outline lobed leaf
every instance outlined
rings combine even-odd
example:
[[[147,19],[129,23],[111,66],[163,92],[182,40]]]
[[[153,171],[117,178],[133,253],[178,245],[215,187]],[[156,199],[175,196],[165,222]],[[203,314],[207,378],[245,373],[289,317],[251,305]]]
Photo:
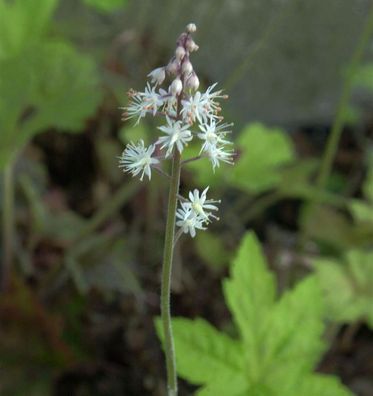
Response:
[[[339,322],[351,322],[365,318],[370,326],[373,326],[373,293],[371,287],[373,283],[373,254],[362,251],[354,250],[350,250],[341,261],[326,258],[315,260],[315,266],[317,271],[317,275],[325,295],[328,311],[328,316],[332,319]]]
[[[225,392],[224,385],[235,384],[237,390],[244,390],[247,386],[247,382],[242,376],[242,371],[244,367],[243,350],[241,343],[220,332],[203,319],[188,320],[186,319],[178,318],[172,320],[173,329],[175,340],[175,347],[178,371],[181,376],[194,384],[207,385],[215,384],[221,388],[221,392]],[[156,325],[158,334],[163,341],[162,322],[157,318]]]
[[[283,130],[276,128],[269,128],[260,123],[251,123],[241,133],[236,142],[239,149],[239,156],[235,165],[229,173],[229,182],[233,185],[246,191],[258,193],[276,187],[281,181],[280,167],[291,163],[295,157],[294,149],[290,140]]]
[[[253,354],[258,344],[268,319],[268,315],[275,301],[275,283],[273,274],[267,268],[266,263],[259,244],[256,237],[253,233],[248,233],[243,239],[237,255],[232,265],[230,278],[224,281],[223,285],[225,297],[232,314],[247,348],[249,354]]]

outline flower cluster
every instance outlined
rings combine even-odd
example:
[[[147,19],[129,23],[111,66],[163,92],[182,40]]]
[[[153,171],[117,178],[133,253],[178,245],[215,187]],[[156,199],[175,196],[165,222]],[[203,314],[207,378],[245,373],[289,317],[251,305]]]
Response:
[[[189,233],[193,238],[196,234],[196,229],[204,230],[205,229],[204,225],[209,223],[212,218],[219,220],[219,218],[210,211],[217,211],[218,207],[213,204],[218,203],[221,201],[212,200],[208,200],[206,195],[209,188],[208,186],[201,194],[196,188],[193,192],[189,191],[189,200],[185,200],[181,203],[181,207],[177,211],[176,216],[179,220],[175,224],[180,227],[184,233]]]
[[[160,116],[165,119],[165,124],[157,127],[163,134],[150,146],[146,148],[142,139],[138,144],[130,143],[124,151],[120,159],[120,167],[134,176],[140,175],[141,181],[145,175],[151,180],[151,169],[155,168],[164,173],[160,167],[160,160],[172,157],[177,151],[181,155],[186,146],[193,140],[201,143],[199,155],[196,159],[207,157],[211,162],[213,170],[223,162],[231,164],[233,155],[232,144],[227,138],[233,124],[223,122],[219,100],[228,98],[220,90],[216,90],[217,83],[212,85],[204,92],[199,91],[199,79],[190,60],[190,55],[199,48],[192,38],[192,33],[196,32],[196,26],[191,23],[179,37],[176,43],[176,48],[173,56],[167,65],[157,68],[147,75],[151,81],[146,84],[144,92],[129,90],[130,103],[124,109],[124,119],[135,119],[136,124],[147,115]],[[210,212],[218,210],[214,204],[218,201],[207,200],[206,195],[208,187],[200,194],[197,190],[189,194],[189,201],[184,199],[180,203],[181,207],[177,211],[177,224],[182,230],[194,237],[197,229],[205,229],[205,225],[213,218],[218,219]],[[159,87],[169,80],[167,90]]]

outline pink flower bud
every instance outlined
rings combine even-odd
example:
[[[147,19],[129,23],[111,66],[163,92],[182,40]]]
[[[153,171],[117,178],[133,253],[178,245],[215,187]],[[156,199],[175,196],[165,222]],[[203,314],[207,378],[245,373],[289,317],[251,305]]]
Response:
[[[165,69],[164,67],[160,67],[155,69],[147,75],[151,78],[151,82],[156,84],[158,85],[162,84],[165,78]]]
[[[177,79],[174,79],[170,87],[170,91],[173,96],[176,96],[180,94],[182,90],[183,86],[181,81],[180,78],[175,78]]]
[[[182,71],[185,75],[189,75],[193,70],[193,67],[190,61],[185,61],[187,62],[183,62],[182,67]]]
[[[192,40],[194,39],[189,38],[186,43],[186,47],[189,52],[194,52],[198,50],[199,48],[199,46]]]
[[[186,51],[185,50],[182,46],[178,46],[176,49],[175,54],[176,60],[181,61],[185,55]]]
[[[186,88],[194,91],[198,90],[199,86],[199,80],[197,75],[193,72],[186,81]]]
[[[186,27],[186,31],[189,33],[194,33],[197,29],[195,24],[193,23],[189,23]]]
[[[179,63],[174,59],[170,61],[166,68],[167,73],[169,73],[171,75],[176,75],[178,73],[179,67]]]

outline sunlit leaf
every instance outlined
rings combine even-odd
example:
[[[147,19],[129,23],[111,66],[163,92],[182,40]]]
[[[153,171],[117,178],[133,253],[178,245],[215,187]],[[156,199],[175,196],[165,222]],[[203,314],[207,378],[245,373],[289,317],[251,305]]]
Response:
[[[235,165],[230,171],[228,175],[230,183],[246,191],[253,192],[261,192],[277,186],[281,182],[280,167],[287,165],[293,161],[295,157],[294,150],[291,142],[285,131],[277,128],[269,128],[259,123],[251,123],[241,133],[236,142],[237,147],[239,151],[239,155]]]
[[[325,294],[328,310],[328,317],[338,322],[353,322],[357,320],[366,319],[369,324],[373,327],[373,293],[372,289],[373,281],[373,254],[356,250],[352,250],[345,254],[343,260],[336,260],[327,258],[315,260],[317,274]]]
[[[29,47],[38,42],[45,32],[50,22],[53,13],[57,4],[57,0],[15,0],[11,1],[5,0],[0,0],[0,60],[17,55],[26,47]]]

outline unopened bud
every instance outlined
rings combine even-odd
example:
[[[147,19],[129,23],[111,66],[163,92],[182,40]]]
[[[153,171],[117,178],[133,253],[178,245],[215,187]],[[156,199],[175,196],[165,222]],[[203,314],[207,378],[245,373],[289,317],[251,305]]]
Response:
[[[164,67],[160,67],[155,69],[147,75],[151,78],[151,82],[156,84],[158,85],[162,84],[165,79],[165,69]]]
[[[175,54],[176,60],[181,61],[185,55],[186,51],[185,50],[182,46],[178,46],[176,49]]]
[[[193,23],[189,23],[186,27],[186,32],[190,33],[194,33],[197,29],[195,24]]]
[[[178,73],[179,67],[179,63],[174,59],[170,61],[166,68],[167,73],[169,73],[171,75],[176,75]]]
[[[190,76],[186,81],[186,88],[194,91],[198,90],[199,86],[199,80],[196,74],[193,72]]]
[[[170,87],[170,91],[173,96],[177,96],[181,93],[183,86],[181,81],[180,78],[175,78],[177,79],[174,79]]]
[[[189,52],[194,52],[198,50],[199,48],[199,46],[192,40],[194,39],[189,38],[186,43],[186,48],[187,48]]]
[[[193,70],[193,67],[190,61],[187,61],[182,64],[182,71],[185,75],[189,75]]]

